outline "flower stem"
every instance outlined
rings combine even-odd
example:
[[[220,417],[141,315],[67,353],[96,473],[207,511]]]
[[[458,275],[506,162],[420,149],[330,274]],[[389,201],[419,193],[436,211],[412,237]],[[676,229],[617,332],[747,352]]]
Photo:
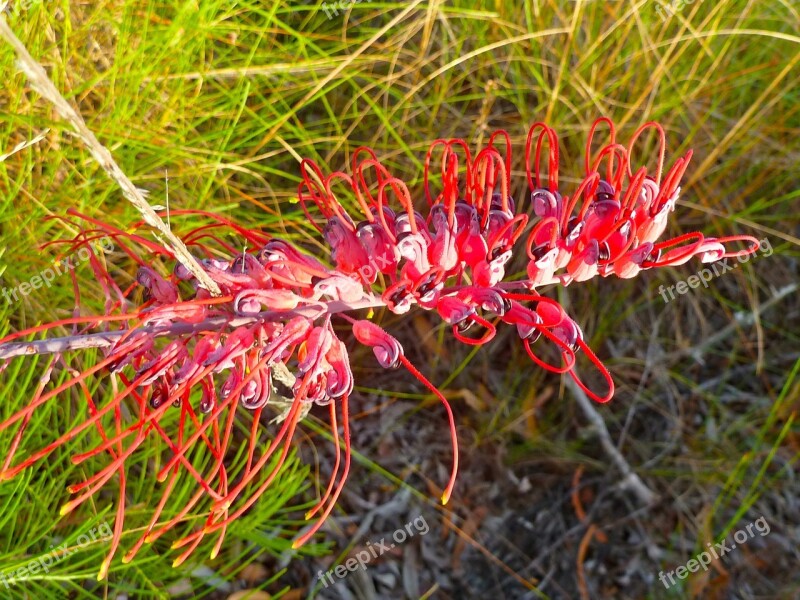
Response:
[[[195,324],[177,323],[170,325],[141,326],[138,330],[156,337],[172,336],[207,331],[214,331],[226,326],[232,328],[248,325],[257,322],[269,322],[289,319],[298,316],[315,319],[328,315],[349,311],[385,306],[380,299],[366,297],[359,301],[351,303],[334,301],[323,304],[309,305],[286,311],[268,311],[246,316],[220,315],[209,318]],[[0,343],[0,360],[26,355],[38,354],[42,355],[80,350],[91,348],[108,348],[132,331],[126,328],[112,331],[69,336],[40,340]]]

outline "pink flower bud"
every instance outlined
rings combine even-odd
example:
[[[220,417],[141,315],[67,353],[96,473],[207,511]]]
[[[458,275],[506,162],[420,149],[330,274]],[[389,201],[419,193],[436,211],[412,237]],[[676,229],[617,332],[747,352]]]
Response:
[[[147,267],[140,267],[137,273],[136,278],[138,283],[147,289],[152,298],[157,302],[163,304],[171,304],[178,301],[178,291],[176,285],[167,281],[159,275],[153,270]]]
[[[327,375],[327,393],[330,398],[339,398],[343,396],[348,395],[352,392],[354,384],[353,375],[350,366],[348,354],[344,343],[334,336],[331,344],[325,357],[331,368]]]
[[[254,340],[254,333],[252,329],[245,327],[240,327],[228,335],[223,345],[209,354],[203,362],[203,366],[209,366],[213,365],[213,372],[217,373],[233,367],[235,359],[242,356],[252,348]]]
[[[353,325],[353,332],[357,340],[364,345],[372,347],[374,353],[380,365],[385,368],[396,368],[399,364],[399,359],[403,354],[403,350],[398,341],[372,322],[365,320],[358,320]]]

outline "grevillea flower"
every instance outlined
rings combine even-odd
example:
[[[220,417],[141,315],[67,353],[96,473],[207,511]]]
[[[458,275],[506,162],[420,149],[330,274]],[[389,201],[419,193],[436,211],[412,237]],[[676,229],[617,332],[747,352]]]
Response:
[[[758,241],[750,236],[732,236],[724,238],[705,238],[702,233],[694,232],[663,241],[657,241],[666,230],[668,214],[674,210],[680,191],[679,183],[690,161],[692,151],[677,160],[664,175],[666,144],[664,130],[657,123],[647,123],[637,130],[627,147],[617,143],[614,124],[604,117],[593,124],[587,143],[583,178],[571,198],[559,193],[558,170],[558,141],[556,133],[544,124],[536,124],[530,129],[526,146],[526,165],[533,209],[539,220],[528,236],[526,249],[529,257],[528,276],[535,284],[554,283],[568,284],[574,281],[584,281],[597,275],[629,278],[648,268],[681,264],[697,255],[705,262],[750,254],[758,249]],[[654,172],[650,175],[644,165],[635,170],[631,158],[635,144],[641,134],[650,127],[659,134],[660,148]],[[609,128],[609,141],[592,155],[592,140],[598,126],[604,122]],[[548,151],[548,180],[545,186],[540,171],[545,137]],[[739,241],[750,242],[748,248],[727,252],[724,245]]]
[[[445,396],[408,360],[399,341],[359,312],[380,307],[401,315],[413,308],[437,313],[459,342],[481,346],[495,337],[498,327],[512,325],[529,358],[538,366],[555,373],[567,373],[597,402],[607,402],[615,393],[611,375],[586,342],[582,329],[555,300],[536,292],[544,284],[567,285],[600,276],[628,278],[653,267],[681,264],[696,255],[704,262],[755,252],[759,243],[749,235],[709,239],[697,231],[661,241],[692,152],[678,158],[665,174],[666,143],[663,130],[655,123],[643,124],[626,147],[618,142],[612,121],[600,119],[592,126],[587,143],[582,177],[569,196],[559,185],[558,138],[553,130],[540,122],[532,126],[526,139],[525,160],[530,202],[516,202],[511,196],[512,139],[498,130],[473,156],[464,140],[435,140],[426,156],[421,201],[365,147],[355,151],[351,171],[326,174],[310,160],[302,161],[298,199],[306,215],[330,247],[331,267],[284,241],[241,227],[220,216],[198,211],[173,211],[171,216],[197,215],[211,222],[184,234],[185,244],[198,253],[203,270],[218,286],[222,296],[213,297],[164,246],[71,211],[71,220],[81,233],[62,242],[71,253],[106,235],[136,266],[135,283],[123,289],[95,254],[89,262],[106,298],[104,315],[77,316],[9,335],[0,341],[0,358],[36,350],[62,353],[88,347],[101,347],[106,356],[96,364],[57,386],[42,381],[30,403],[0,423],[0,432],[15,426],[17,430],[0,472],[0,480],[8,480],[89,428],[97,429],[102,442],[72,460],[77,463],[105,452],[108,466],[69,489],[75,497],[62,508],[63,515],[90,499],[117,474],[121,491],[111,549],[99,572],[104,577],[122,538],[127,460],[149,436],[162,440],[170,452],[157,476],[164,489],[146,528],[122,559],[131,561],[143,544],[158,539],[195,513],[208,512],[205,522],[173,546],[182,549],[174,564],[185,561],[207,535],[217,535],[212,557],[219,551],[228,525],[250,508],[278,476],[299,422],[312,405],[326,406],[336,453],[334,471],[318,503],[306,515],[317,522],[294,543],[296,548],[314,535],[336,504],[350,469],[349,400],[354,384],[347,345],[335,323],[348,325],[354,341],[371,348],[382,368],[403,367],[443,403],[449,422],[453,454],[452,472],[441,497],[445,503],[454,491],[459,458],[454,416]],[[17,450],[33,411],[71,389],[78,390],[87,403],[88,418],[38,451],[15,462]],[[264,448],[260,415],[274,397],[276,378],[288,383],[292,403],[281,413],[279,429]],[[632,154],[637,138],[650,127],[659,134],[660,146],[654,170],[634,165]],[[161,517],[173,489],[185,477],[195,480],[196,492],[181,512],[169,519]],[[111,377],[116,393],[105,406],[95,405],[87,383],[91,376]],[[574,369],[578,352],[586,355],[606,385],[599,392],[583,382]],[[249,412],[251,424],[243,465],[232,442],[234,425]],[[72,326],[73,336],[55,341],[16,341],[61,326]],[[506,268],[515,256],[527,256],[527,280],[507,281]],[[599,125],[608,126],[608,141],[593,153],[593,139]],[[745,249],[727,250],[731,242],[748,242]],[[243,252],[224,240],[235,234]],[[177,424],[164,416],[178,410]]]

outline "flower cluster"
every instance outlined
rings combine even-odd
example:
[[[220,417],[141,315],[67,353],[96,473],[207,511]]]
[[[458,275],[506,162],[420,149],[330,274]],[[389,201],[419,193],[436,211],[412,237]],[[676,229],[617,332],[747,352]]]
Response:
[[[72,326],[71,342],[56,353],[92,346],[104,347],[104,359],[49,390],[44,377],[32,401],[0,424],[0,432],[17,425],[16,435],[0,472],[0,480],[10,479],[89,427],[97,429],[101,443],[73,459],[76,464],[104,452],[111,458],[106,467],[69,490],[75,497],[61,510],[68,513],[98,492],[117,473],[121,494],[111,549],[99,575],[104,577],[120,541],[124,517],[125,461],[150,435],[162,440],[171,453],[156,477],[166,485],[146,529],[122,560],[131,560],[144,543],[154,541],[206,505],[209,512],[204,524],[173,545],[184,549],[175,564],[185,561],[207,535],[218,533],[213,555],[220,549],[228,525],[251,507],[278,476],[298,424],[313,404],[327,407],[336,455],[334,473],[308,519],[320,513],[314,525],[295,542],[295,548],[310,539],[333,509],[350,470],[349,400],[354,384],[346,341],[351,337],[372,350],[382,368],[404,367],[441,401],[448,415],[453,451],[452,471],[441,498],[446,503],[453,490],[459,463],[454,415],[444,395],[406,358],[400,342],[358,311],[382,308],[401,315],[413,307],[437,313],[460,342],[477,346],[491,341],[501,323],[512,326],[532,361],[551,372],[569,374],[595,401],[608,402],[614,390],[610,374],[584,340],[582,329],[555,300],[536,292],[542,285],[585,281],[597,275],[630,278],[643,269],[683,263],[696,254],[704,262],[755,252],[759,243],[748,235],[714,239],[695,232],[660,242],[691,154],[678,159],[664,176],[665,143],[663,130],[653,123],[640,127],[627,147],[618,143],[612,122],[600,118],[592,128],[586,150],[585,173],[571,197],[559,190],[558,141],[554,130],[538,122],[528,133],[524,157],[531,202],[517,202],[511,197],[512,145],[509,134],[500,130],[473,154],[463,140],[435,140],[426,156],[423,192],[427,210],[422,214],[407,185],[365,148],[355,151],[351,171],[326,174],[311,161],[302,160],[298,201],[330,248],[331,267],[283,240],[241,227],[217,215],[195,211],[173,211],[172,216],[201,215],[212,221],[185,234],[186,245],[203,254],[199,263],[222,293],[213,297],[181,263],[167,275],[155,265],[175,260],[169,248],[79,214],[81,234],[65,242],[71,252],[106,236],[137,265],[134,284],[121,289],[102,257],[92,254],[89,262],[106,298],[104,316],[76,316],[0,339],[0,354],[16,340],[59,326]],[[77,389],[86,401],[89,418],[45,447],[13,465],[20,441],[34,409],[70,389]],[[638,136],[652,126],[662,141],[655,171],[632,167],[631,153]],[[262,442],[262,412],[273,400],[280,382],[290,400],[268,445]],[[169,496],[183,474],[196,480],[197,492],[177,516],[161,519]],[[96,406],[86,381],[93,375],[109,375],[114,391],[112,402]],[[586,355],[606,384],[599,392],[583,382],[575,368],[578,352]],[[243,465],[233,437],[241,409],[252,416]],[[514,258],[527,254],[526,279],[513,280],[506,273]],[[601,123],[609,127],[609,141],[593,154],[592,139]],[[730,252],[725,243],[750,241],[748,248]],[[240,252],[222,233],[233,233],[246,248]],[[343,429],[344,457],[340,451],[339,422]]]
[[[532,285],[559,283],[566,285],[573,281],[585,281],[597,275],[632,278],[643,269],[682,264],[698,254],[702,262],[713,262],[727,257],[751,254],[758,248],[758,242],[750,236],[731,236],[724,238],[707,238],[700,232],[689,233],[666,241],[658,241],[666,229],[669,215],[674,209],[680,191],[679,184],[692,156],[691,151],[678,159],[667,173],[663,175],[666,143],[664,130],[657,123],[647,123],[636,132],[627,147],[616,142],[616,133],[612,122],[604,118],[596,121],[590,132],[585,155],[585,174],[572,197],[562,197],[558,189],[558,140],[555,132],[544,124],[536,124],[529,132],[526,148],[527,173],[534,213],[540,218],[528,237],[526,249],[530,260],[527,271]],[[635,143],[640,135],[651,127],[659,134],[660,150],[655,171],[651,176],[644,165],[634,172],[631,157]],[[593,158],[591,150],[594,133],[601,123],[608,124],[610,140]],[[549,143],[549,169],[547,186],[543,187],[538,168],[545,136]],[[740,251],[726,252],[725,242],[750,241],[752,245]],[[536,169],[532,175],[530,166],[532,153]],[[605,178],[599,173],[606,161]],[[580,211],[574,212],[580,202]]]

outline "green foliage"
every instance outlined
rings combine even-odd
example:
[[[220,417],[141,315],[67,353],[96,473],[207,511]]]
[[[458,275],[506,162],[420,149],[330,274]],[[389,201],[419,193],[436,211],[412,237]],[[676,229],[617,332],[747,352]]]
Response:
[[[311,3],[213,0],[170,2],[127,0],[18,2],[8,17],[10,24],[137,186],[149,190],[152,203],[164,204],[165,172],[169,174],[170,207],[214,210],[244,225],[283,235],[325,255],[313,228],[294,203],[300,157],[310,157],[333,170],[347,168],[353,149],[365,144],[413,184],[420,184],[425,149],[434,138],[456,136],[484,142],[492,129],[505,127],[515,140],[514,197],[525,194],[521,148],[528,123],[544,119],[562,135],[566,181],[574,181],[582,168],[581,150],[591,121],[603,114],[621,124],[625,139],[645,120],[659,120],[667,131],[668,157],[695,149],[674,231],[701,229],[709,235],[742,230],[772,239],[778,255],[797,258],[797,171],[800,133],[800,59],[797,8],[791,2],[701,1],[685,4],[664,22],[664,2],[458,1],[353,2],[330,19]],[[54,218],[70,207],[125,228],[139,219],[112,182],[14,69],[12,52],[0,47],[0,154],[50,128],[45,139],[0,161],[0,234],[2,287],[15,288],[51,265],[58,252],[42,244],[75,234],[70,224]],[[90,447],[93,433],[70,443],[18,479],[0,484],[0,572],[7,574],[65,541],[73,546],[80,535],[113,517],[113,495],[62,520],[57,515],[69,485],[92,473],[93,462],[74,467],[69,457]],[[106,550],[102,541],[81,547],[46,573],[19,578],[1,597],[111,596],[163,597],[171,584],[188,576],[199,598],[211,588],[190,574],[196,563],[173,572],[168,546],[158,544],[127,566],[115,562],[108,582],[88,586]],[[717,415],[742,426],[695,450],[710,465],[692,476],[710,487],[720,484],[720,503],[742,507],[753,485],[781,485],[753,470],[797,425],[777,422],[764,405],[734,417],[714,393],[703,392]],[[280,554],[299,525],[288,512],[309,475],[293,458],[272,490],[231,531],[220,558],[210,564],[215,577],[230,580],[260,552]],[[651,330],[632,331],[623,324],[664,310],[655,288],[665,279],[647,276],[634,283],[612,281],[569,291],[572,311],[596,342],[608,338],[648,347]],[[713,283],[705,305],[673,317],[678,328],[684,319],[705,328],[753,306],[771,289],[758,263],[728,276],[742,292],[735,297]],[[68,275],[11,303],[0,299],[4,330],[69,316],[75,303]],[[504,358],[503,391],[497,394],[485,437],[505,435],[504,424],[517,418],[521,400],[541,391],[546,378],[515,355]],[[512,450],[512,456],[541,452],[573,459],[586,450],[583,441],[557,435],[572,420],[569,411],[551,403],[544,408],[537,433]],[[67,396],[36,413],[19,454],[39,448],[86,414],[79,398]],[[153,477],[160,459],[153,447],[134,456],[140,469],[127,490],[130,526],[143,526],[160,490]],[[35,387],[45,359],[14,360],[0,390],[0,417],[23,405]],[[483,373],[489,358],[458,348],[449,362],[433,358],[440,380],[470,386],[469,366]],[[644,363],[633,358],[610,360],[622,394],[635,392],[647,410],[658,401],[638,385]],[[797,331],[785,330],[779,314],[767,314],[759,324],[777,348],[797,348]],[[727,367],[758,359],[743,342],[718,359]],[[84,312],[102,310],[102,290],[89,287],[81,299]],[[170,511],[177,511],[194,490],[188,483],[174,494]],[[673,362],[664,367],[675,380],[687,381],[683,363]],[[104,381],[91,388],[99,404],[112,391]],[[78,279],[92,279],[87,265],[76,268]],[[652,472],[652,477],[682,475],[681,464],[672,473]],[[775,367],[774,378],[787,382],[782,367]],[[131,273],[120,269],[120,282],[130,282]],[[638,151],[654,148],[646,139]]]

